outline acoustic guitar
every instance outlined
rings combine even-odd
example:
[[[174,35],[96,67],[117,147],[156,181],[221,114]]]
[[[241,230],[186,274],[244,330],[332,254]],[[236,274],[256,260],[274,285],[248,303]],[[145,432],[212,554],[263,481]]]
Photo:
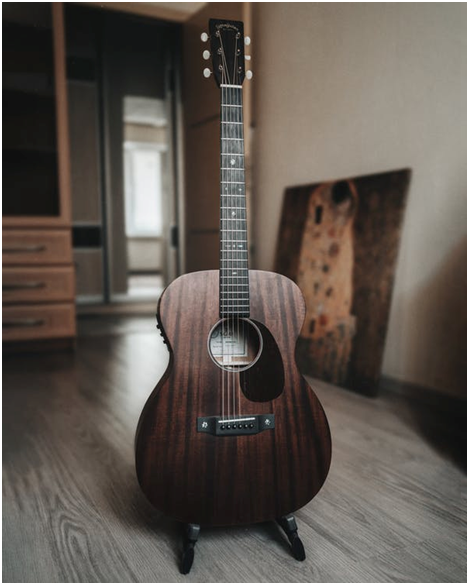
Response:
[[[220,269],[186,274],[178,278],[162,292],[157,309],[157,325],[170,354],[168,368],[149,398],[141,414],[136,437],[136,469],[139,483],[148,500],[160,511],[184,523],[214,526],[254,523],[278,519],[302,507],[318,493],[328,474],[331,456],[331,439],[327,420],[321,404],[298,370],[295,361],[295,346],[305,315],[304,300],[299,288],[288,278],[275,273],[249,269],[246,211],[242,87],[244,79],[252,75],[245,71],[243,22],[211,20],[209,24],[213,75],[219,88],[221,101],[220,112]]]

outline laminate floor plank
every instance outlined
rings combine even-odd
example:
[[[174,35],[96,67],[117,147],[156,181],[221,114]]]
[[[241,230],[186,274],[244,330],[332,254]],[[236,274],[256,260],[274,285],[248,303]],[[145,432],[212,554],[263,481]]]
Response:
[[[466,475],[451,448],[460,438],[453,419],[430,407],[387,393],[374,400],[313,380],[313,386],[328,414],[333,440],[333,456],[330,474],[318,497],[296,514],[301,536],[307,551],[307,561],[300,563],[291,558],[285,537],[273,523],[231,528],[202,529],[191,574],[183,577],[178,570],[181,541],[180,526],[151,507],[138,488],[134,469],[133,440],[138,417],[149,394],[166,367],[169,356],[149,317],[81,318],[78,346],[75,354],[4,356],[3,550],[3,582],[466,582]]]

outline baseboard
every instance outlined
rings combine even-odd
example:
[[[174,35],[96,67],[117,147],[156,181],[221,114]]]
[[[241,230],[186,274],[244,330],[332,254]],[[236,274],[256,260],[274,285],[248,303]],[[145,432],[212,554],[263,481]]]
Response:
[[[383,393],[388,393],[397,394],[418,402],[423,403],[430,407],[437,408],[447,413],[463,418],[465,418],[467,413],[467,398],[453,395],[438,391],[432,388],[425,387],[414,383],[404,382],[388,376],[381,376],[379,384],[379,391]]]

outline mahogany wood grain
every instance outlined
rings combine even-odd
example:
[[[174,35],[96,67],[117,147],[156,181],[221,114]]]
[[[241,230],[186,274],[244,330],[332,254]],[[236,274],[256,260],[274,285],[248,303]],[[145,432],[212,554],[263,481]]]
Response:
[[[251,319],[265,325],[275,339],[283,364],[269,363],[270,369],[283,368],[285,381],[283,391],[276,399],[265,402],[254,402],[241,395],[242,414],[275,414],[275,429],[250,436],[223,437],[196,432],[196,421],[198,416],[212,416],[221,414],[220,370],[208,355],[207,340],[209,331],[218,320],[218,271],[207,271],[184,275],[172,283],[164,292],[158,305],[158,318],[170,351],[170,359],[168,369],[148,400],[140,418],[136,439],[136,465],[139,482],[144,493],[156,508],[181,521],[210,525],[232,525],[265,521],[297,510],[314,497],[324,483],[330,466],[331,446],[328,423],[320,403],[298,371],[295,361],[295,345],[305,314],[304,302],[300,291],[294,283],[285,277],[270,272],[250,271]]]

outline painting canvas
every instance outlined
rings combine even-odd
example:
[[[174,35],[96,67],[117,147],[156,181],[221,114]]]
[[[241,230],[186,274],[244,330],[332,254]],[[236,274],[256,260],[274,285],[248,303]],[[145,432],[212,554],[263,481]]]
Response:
[[[299,285],[305,297],[307,312],[297,349],[298,364],[304,373],[370,395],[376,394],[380,375],[396,264],[407,193],[411,174],[409,169],[395,171],[288,188],[285,193],[277,249],[275,270],[289,277]]]

